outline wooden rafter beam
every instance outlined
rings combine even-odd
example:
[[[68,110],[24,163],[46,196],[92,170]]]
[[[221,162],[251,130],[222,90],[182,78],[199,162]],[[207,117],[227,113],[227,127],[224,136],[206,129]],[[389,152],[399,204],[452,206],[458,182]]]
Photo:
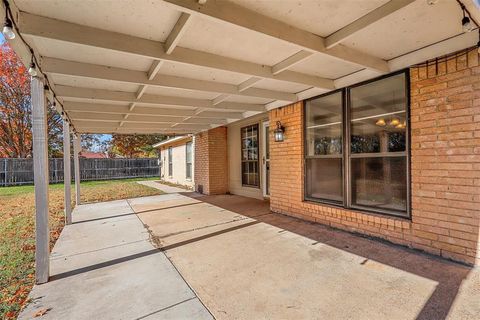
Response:
[[[176,46],[175,51],[170,54],[166,53],[162,43],[137,37],[80,25],[35,15],[22,12],[19,18],[19,28],[24,35],[56,40],[88,46],[100,48],[153,59],[204,67],[243,74],[261,78],[292,82],[327,89],[334,89],[333,80],[296,72],[286,71],[274,76],[271,66],[267,66],[196,50]]]
[[[365,15],[337,31],[325,39],[325,44],[328,49],[332,48],[350,37],[356,33],[369,26],[377,21],[382,19],[391,14],[403,8],[416,0],[392,0],[377,8]]]
[[[226,110],[251,111],[261,112],[265,111],[265,106],[261,104],[251,104],[232,102],[222,102],[216,105],[213,104],[211,100],[207,100],[181,97],[171,96],[163,96],[157,95],[145,94],[137,101],[135,93],[104,90],[100,89],[81,88],[66,86],[59,86],[57,88],[57,96],[63,98],[72,99],[77,99],[89,101],[98,101],[114,103],[134,103],[137,105],[151,105],[177,107],[197,107],[213,109]]]
[[[159,116],[188,117],[196,115],[196,110],[192,109],[181,109],[138,106],[133,112],[129,112],[129,107],[125,105],[104,104],[98,103],[90,103],[70,101],[65,101],[64,104],[65,109],[70,115],[70,112],[81,113],[108,114],[118,114],[123,115],[127,113],[131,116],[137,115],[154,116]],[[195,117],[200,118],[233,119],[241,119],[243,117],[241,112],[222,111],[205,111]]]
[[[192,19],[190,14],[186,13],[182,13],[168,37],[165,43],[165,52],[170,55],[178,44],[181,38],[184,34],[185,33],[188,26],[191,22]]]
[[[312,33],[287,24],[279,20],[274,19],[228,1],[209,1],[200,7],[196,0],[164,0],[176,8],[182,11],[193,15],[196,14],[222,23],[226,23],[237,26],[284,41],[285,42],[296,45],[310,52],[323,54],[371,69],[383,72],[388,72],[388,65],[385,60],[363,53],[355,49],[339,45],[331,49],[327,49],[325,45],[325,38]]]
[[[287,101],[296,101],[296,95],[279,91],[255,88],[246,88],[243,90],[235,85],[217,82],[165,75],[151,79],[143,72],[92,64],[82,63],[46,57],[44,57],[41,62],[42,70],[48,74],[58,74],[71,76],[105,80],[125,83],[136,84],[140,86],[147,86],[202,91],[242,96],[254,97]]]

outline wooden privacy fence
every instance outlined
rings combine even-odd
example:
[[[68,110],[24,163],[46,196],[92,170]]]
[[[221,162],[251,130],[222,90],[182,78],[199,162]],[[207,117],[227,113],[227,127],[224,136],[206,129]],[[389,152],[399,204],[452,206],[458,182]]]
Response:
[[[158,158],[140,158],[118,159],[92,159],[80,158],[80,175],[82,181],[95,180],[101,180],[144,177],[154,177],[160,175],[160,162]],[[7,158],[0,158],[0,186],[7,186],[33,184],[34,173],[33,170],[33,159]],[[58,183],[63,182],[63,158],[51,158],[49,161],[49,175],[50,183]],[[73,158],[71,161],[72,177],[74,177]]]

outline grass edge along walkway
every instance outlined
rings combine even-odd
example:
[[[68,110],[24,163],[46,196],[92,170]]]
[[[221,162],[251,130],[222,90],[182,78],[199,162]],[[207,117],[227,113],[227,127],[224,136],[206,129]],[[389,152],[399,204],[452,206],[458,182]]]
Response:
[[[23,306],[34,283],[35,222],[34,189],[34,185],[1,187],[0,194],[0,319],[15,319]],[[134,179],[91,181],[81,182],[82,203],[99,202],[162,194],[160,190],[151,188],[137,183],[137,181],[148,180],[158,180],[158,178],[136,178]],[[64,193],[63,184],[51,184],[49,188],[49,215],[50,237],[50,248],[52,248],[64,226]],[[72,200],[74,194],[72,185]]]

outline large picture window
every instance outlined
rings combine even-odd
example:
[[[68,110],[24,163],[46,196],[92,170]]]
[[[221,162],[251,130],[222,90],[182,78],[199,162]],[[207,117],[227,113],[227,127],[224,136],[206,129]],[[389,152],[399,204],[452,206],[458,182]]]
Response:
[[[305,198],[340,205],[347,207],[403,216],[409,216],[409,204],[408,113],[408,101],[407,72],[402,72],[393,75],[350,87],[330,94],[311,99],[305,104]]]
[[[242,184],[246,186],[250,186],[259,187],[259,179],[258,146],[259,128],[258,124],[254,124],[246,127],[241,128],[241,153],[242,165]]]

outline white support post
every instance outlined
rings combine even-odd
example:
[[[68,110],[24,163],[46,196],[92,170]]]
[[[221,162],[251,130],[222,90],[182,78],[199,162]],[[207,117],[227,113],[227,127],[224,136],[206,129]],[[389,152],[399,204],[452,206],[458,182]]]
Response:
[[[68,121],[65,119],[63,119],[63,151],[64,155],[63,159],[64,163],[64,197],[65,217],[65,221],[67,225],[71,224],[72,222],[71,193],[71,173],[70,150],[70,127]]]
[[[75,193],[76,205],[78,205],[81,203],[80,196],[80,171],[79,158],[79,154],[81,151],[81,139],[80,134],[75,134],[77,135],[74,135],[73,145],[74,149],[74,162],[75,184]]]
[[[36,284],[40,284],[48,282],[49,274],[49,231],[48,216],[49,212],[48,197],[49,176],[47,121],[47,107],[44,89],[44,84],[42,80],[32,76],[31,87],[32,121],[33,149],[34,171],[35,197],[35,208],[36,212],[35,235],[36,242],[35,257]]]

